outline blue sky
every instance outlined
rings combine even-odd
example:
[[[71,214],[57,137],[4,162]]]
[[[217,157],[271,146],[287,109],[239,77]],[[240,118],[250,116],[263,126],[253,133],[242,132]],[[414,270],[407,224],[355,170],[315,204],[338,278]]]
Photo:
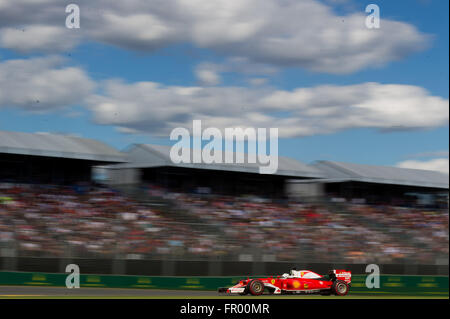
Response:
[[[448,1],[433,0],[393,1],[307,0],[299,7],[291,1],[284,1],[289,10],[270,2],[271,9],[252,7],[251,0],[245,1],[254,12],[250,14],[244,5],[214,7],[214,1],[204,10],[211,10],[211,14],[195,12],[200,5],[168,11],[142,3],[142,7],[111,7],[101,0],[95,5],[79,0],[81,28],[69,30],[64,25],[64,5],[50,1],[38,7],[27,7],[29,2],[18,0],[15,6],[27,12],[34,9],[35,17],[18,17],[0,24],[0,87],[0,130],[73,134],[101,140],[121,150],[131,143],[145,143],[172,144],[168,137],[171,129],[177,126],[188,127],[194,118],[204,119],[208,125],[222,128],[230,123],[252,127],[272,125],[285,129],[280,135],[279,153],[306,162],[323,159],[359,163],[435,169],[442,170],[442,162],[448,166],[448,90],[449,68]],[[376,3],[381,9],[381,29],[371,30],[357,24],[367,14],[363,11],[368,3]],[[3,15],[10,17],[17,12],[7,5],[0,9],[0,22]],[[183,97],[177,88],[200,91]],[[361,103],[368,106],[371,114],[359,114]],[[331,110],[327,115],[312,115],[316,109]],[[278,10],[279,18],[266,16],[270,10]],[[329,41],[314,34],[333,34]],[[23,65],[32,65],[37,69],[27,72]],[[59,5],[63,14],[55,17]],[[363,41],[374,34],[373,41]],[[289,12],[296,12],[301,15],[297,18]],[[400,131],[390,127],[402,126]],[[219,12],[227,12],[225,19]]]

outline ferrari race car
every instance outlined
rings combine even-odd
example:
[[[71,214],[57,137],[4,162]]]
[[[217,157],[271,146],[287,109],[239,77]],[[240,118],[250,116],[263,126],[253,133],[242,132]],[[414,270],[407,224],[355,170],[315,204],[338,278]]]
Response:
[[[303,270],[297,271],[294,267],[289,274],[283,274],[282,276],[263,278],[240,280],[236,285],[229,288],[218,288],[218,293],[224,293],[244,295],[250,294],[255,296],[262,295],[265,291],[269,294],[310,294],[333,295],[343,296],[347,294],[351,285],[351,272],[344,270],[331,270],[327,276],[323,276],[308,270]]]

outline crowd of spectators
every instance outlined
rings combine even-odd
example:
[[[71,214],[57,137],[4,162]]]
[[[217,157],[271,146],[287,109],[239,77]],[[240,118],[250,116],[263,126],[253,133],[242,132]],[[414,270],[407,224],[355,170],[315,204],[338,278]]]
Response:
[[[176,221],[156,210],[144,206],[130,198],[108,189],[88,186],[74,188],[68,187],[25,185],[5,185],[0,186],[0,246],[4,249],[14,249],[22,256],[62,256],[100,257],[146,255],[183,255],[190,254],[199,256],[213,254],[217,239],[193,229],[187,225]]]
[[[323,262],[333,262],[340,261],[354,263],[434,263],[439,259],[448,261],[448,209],[426,209],[422,207],[401,207],[386,205],[365,204],[364,200],[344,201],[336,201],[332,199],[319,203],[310,204],[294,202],[276,203],[256,197],[238,197],[207,195],[195,195],[183,193],[165,193],[166,197],[177,202],[180,208],[186,210],[207,223],[216,225],[223,230],[223,237],[238,244],[240,249],[246,248],[254,253],[258,251],[260,255],[274,255],[276,260],[303,260]]]
[[[174,209],[196,218],[202,224],[214,227],[218,231],[212,232],[179,220],[168,211],[148,206],[118,192],[102,187],[88,185],[77,187],[0,184],[0,249],[15,249],[19,255],[34,256],[58,256],[127,257],[177,256],[182,258],[213,257],[233,258],[247,254],[257,255],[264,260],[306,260],[310,262],[399,263],[409,262],[434,264],[438,258],[448,259],[448,209],[431,210],[418,207],[400,207],[385,205],[369,205],[362,202],[339,202],[327,201],[312,204],[286,201],[281,203],[255,197],[241,197],[204,194],[175,193],[160,187],[152,186],[146,190],[149,197],[159,197],[174,204]]]

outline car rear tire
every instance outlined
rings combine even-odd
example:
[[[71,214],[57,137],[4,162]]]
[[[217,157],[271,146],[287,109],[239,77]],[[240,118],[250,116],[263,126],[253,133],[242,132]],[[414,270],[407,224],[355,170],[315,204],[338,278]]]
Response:
[[[336,280],[333,284],[332,287],[332,291],[333,291],[335,295],[342,296],[344,296],[348,294],[349,288],[348,284],[345,282],[340,280]]]
[[[247,287],[248,287],[248,292],[249,290],[250,294],[255,296],[262,295],[264,291],[265,287],[263,283],[259,280],[258,280],[254,279],[256,280],[251,280]]]

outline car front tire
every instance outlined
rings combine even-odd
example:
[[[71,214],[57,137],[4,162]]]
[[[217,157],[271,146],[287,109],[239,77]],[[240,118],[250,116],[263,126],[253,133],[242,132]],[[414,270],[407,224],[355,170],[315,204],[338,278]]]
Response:
[[[249,293],[255,296],[262,295],[264,291],[265,287],[263,283],[259,280],[253,280],[247,285]]]

